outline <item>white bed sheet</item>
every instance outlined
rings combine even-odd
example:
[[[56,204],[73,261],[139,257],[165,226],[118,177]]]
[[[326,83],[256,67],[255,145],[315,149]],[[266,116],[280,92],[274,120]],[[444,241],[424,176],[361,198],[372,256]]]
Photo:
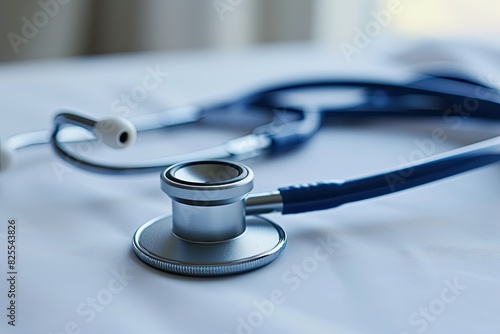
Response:
[[[254,272],[222,278],[192,278],[163,273],[140,262],[133,253],[130,241],[135,230],[147,220],[169,212],[169,201],[159,188],[159,175],[109,177],[89,174],[61,164],[48,147],[38,147],[19,152],[16,168],[0,176],[1,275],[6,274],[6,238],[8,218],[16,219],[18,230],[16,327],[7,325],[7,280],[0,280],[1,333],[382,333],[492,333],[500,330],[500,168],[495,165],[410,191],[321,212],[287,216],[268,215],[288,232],[288,246],[274,263]],[[111,103],[140,83],[150,69],[158,69],[169,74],[129,115],[155,111],[165,106],[224,97],[259,85],[294,78],[349,74],[377,73],[386,70],[375,62],[361,61],[348,65],[327,50],[301,45],[284,45],[233,53],[197,52],[141,54],[0,65],[0,90],[2,98],[0,133],[2,138],[19,132],[50,127],[53,114],[65,107],[97,116],[116,115]],[[411,123],[385,120],[325,127],[312,141],[293,153],[247,161],[255,174],[255,192],[298,183],[354,177],[398,165],[421,149],[418,143],[428,140],[434,128],[442,127],[449,136],[444,143],[436,143],[431,152],[441,152],[479,139],[491,137],[498,127],[488,127],[465,120],[458,130],[438,120]],[[156,156],[159,147],[174,152],[219,142],[243,132],[239,129],[177,128],[161,134],[147,134],[147,139],[164,141],[123,155]],[[325,252],[319,261],[318,246]]]

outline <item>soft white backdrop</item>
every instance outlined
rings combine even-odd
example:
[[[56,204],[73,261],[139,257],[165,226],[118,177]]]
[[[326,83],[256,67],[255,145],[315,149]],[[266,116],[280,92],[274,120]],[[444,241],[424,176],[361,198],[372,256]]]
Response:
[[[353,0],[349,1],[335,0],[103,0],[58,0],[16,1],[0,0],[0,60],[14,60],[96,53],[158,50],[186,48],[239,48],[261,43],[293,41],[309,41],[327,45],[338,51],[342,42],[352,42],[359,30],[366,31],[379,12],[394,6],[398,8],[397,13],[382,22],[383,27],[375,35],[398,35],[407,37],[439,37],[481,39],[497,45],[500,28],[497,21],[500,16],[500,3],[494,0],[437,0]],[[34,16],[45,8],[50,15],[46,23],[39,17],[40,28],[28,38],[28,42],[20,45],[16,54],[8,35],[13,33],[22,37],[22,30],[26,19],[33,24]]]

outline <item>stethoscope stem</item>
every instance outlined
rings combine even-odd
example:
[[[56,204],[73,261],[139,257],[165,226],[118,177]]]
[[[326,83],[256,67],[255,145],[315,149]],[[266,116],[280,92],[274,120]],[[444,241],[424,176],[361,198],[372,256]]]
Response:
[[[246,212],[247,215],[254,215],[271,213],[278,212],[282,212],[283,208],[283,200],[281,195],[279,191],[275,191],[271,192],[254,194],[249,195],[245,200]]]

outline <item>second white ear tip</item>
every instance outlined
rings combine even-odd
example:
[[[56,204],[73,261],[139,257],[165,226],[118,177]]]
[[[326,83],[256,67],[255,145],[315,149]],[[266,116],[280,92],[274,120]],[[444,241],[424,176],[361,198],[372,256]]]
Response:
[[[134,125],[128,120],[123,118],[115,117],[111,117],[102,120],[97,123],[96,126],[97,133],[96,134],[101,141],[106,145],[113,148],[120,149],[128,147],[134,144],[137,137],[137,132]]]
[[[9,169],[14,165],[15,157],[15,152],[11,149],[5,146],[1,146],[3,147],[0,147],[0,173]]]

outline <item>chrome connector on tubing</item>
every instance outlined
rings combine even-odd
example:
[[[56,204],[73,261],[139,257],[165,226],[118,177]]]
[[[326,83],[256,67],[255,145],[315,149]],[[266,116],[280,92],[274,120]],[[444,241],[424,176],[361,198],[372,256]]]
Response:
[[[246,214],[251,215],[264,214],[276,212],[282,212],[283,206],[283,202],[282,197],[279,191],[275,191],[271,192],[257,194],[253,194],[248,196],[245,201],[246,205]]]

